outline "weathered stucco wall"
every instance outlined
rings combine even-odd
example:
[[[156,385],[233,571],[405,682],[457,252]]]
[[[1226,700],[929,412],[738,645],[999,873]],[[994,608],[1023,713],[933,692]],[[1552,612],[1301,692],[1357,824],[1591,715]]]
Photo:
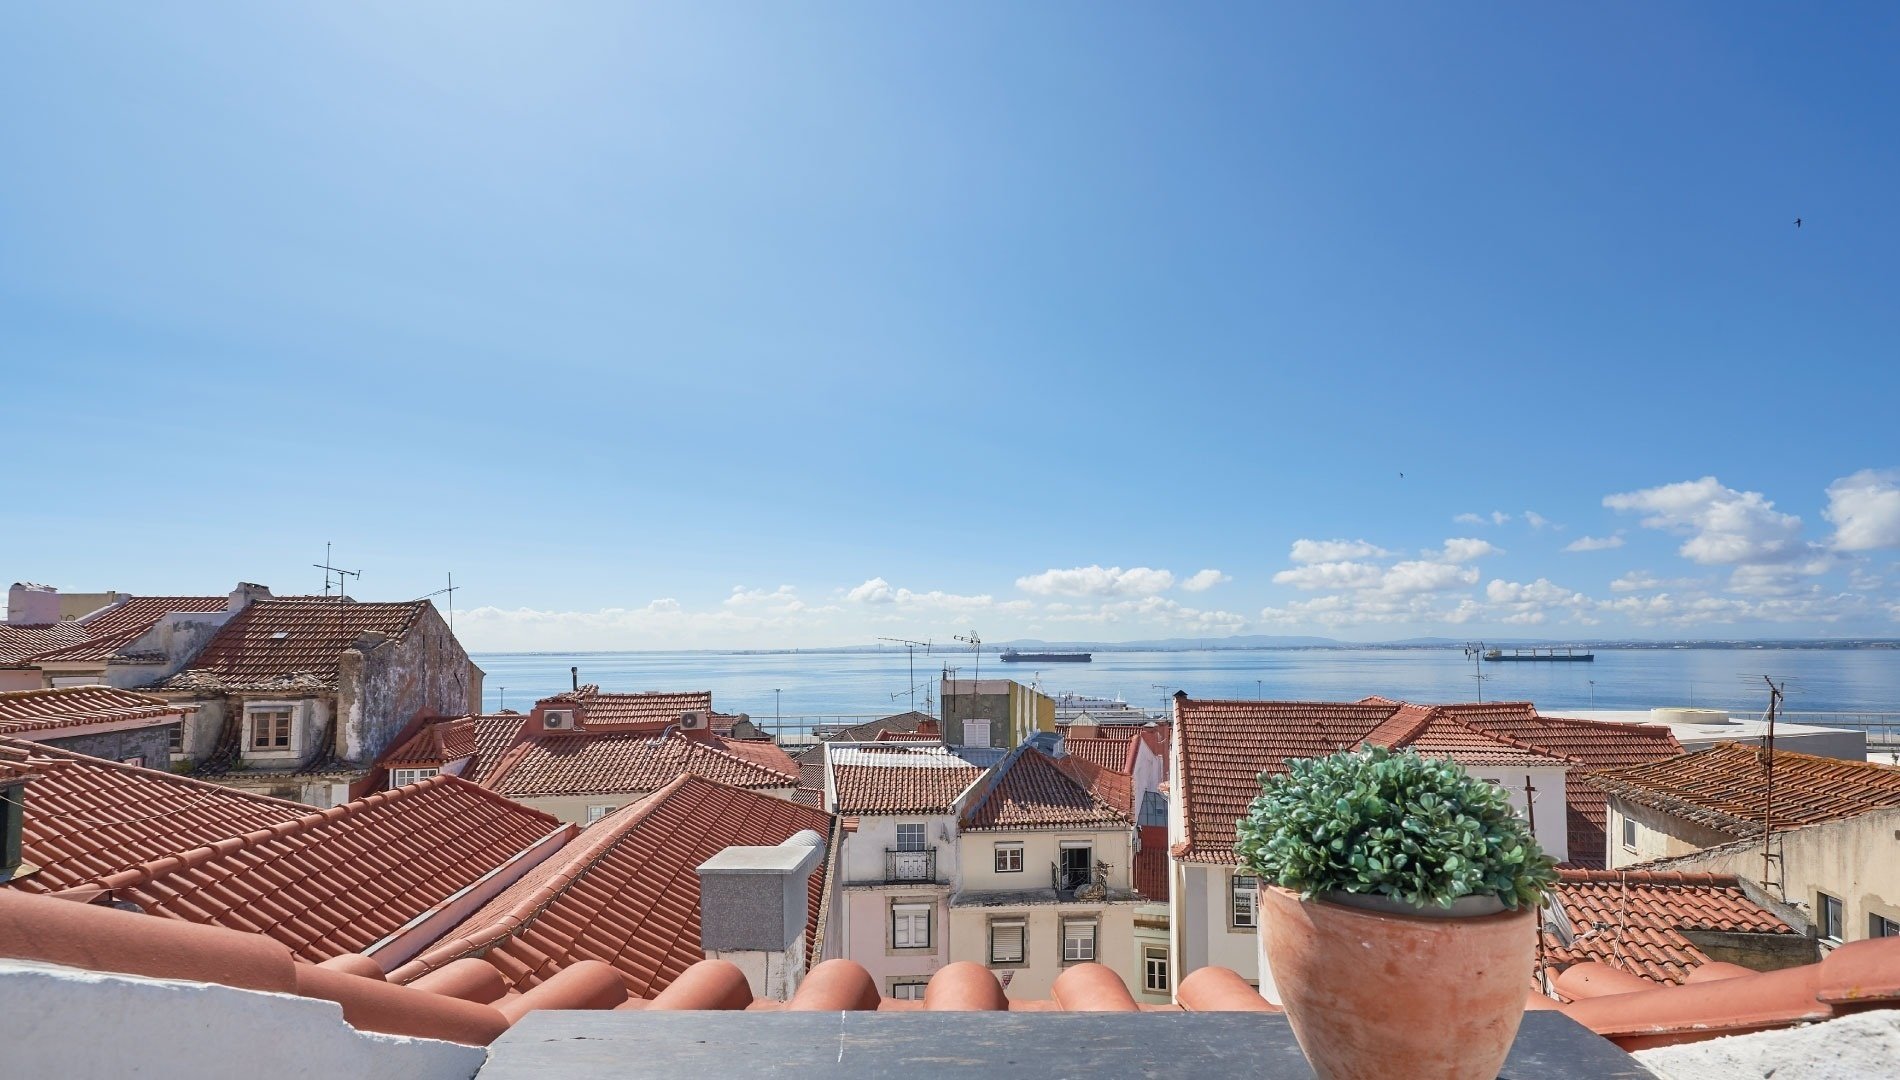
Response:
[[[368,762],[379,758],[405,726],[418,716],[457,716],[468,712],[472,666],[466,653],[432,605],[427,607],[400,641],[365,635],[356,648],[345,651],[339,674],[337,749],[348,760]]]
[[[1660,858],[1684,855],[1733,842],[1735,837],[1664,812],[1612,797],[1608,801],[1606,840],[1609,867],[1613,869]],[[1635,843],[1632,848],[1623,843],[1625,819],[1635,824]]]
[[[137,757],[145,767],[163,771],[169,767],[169,737],[176,724],[163,724],[149,727],[39,740],[48,745],[114,761],[124,761]]]

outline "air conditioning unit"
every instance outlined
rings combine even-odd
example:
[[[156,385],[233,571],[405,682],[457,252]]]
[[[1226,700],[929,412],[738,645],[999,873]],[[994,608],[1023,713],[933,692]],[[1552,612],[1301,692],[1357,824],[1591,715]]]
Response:
[[[549,710],[543,714],[543,724],[546,729],[558,729],[571,728],[573,723],[573,715],[570,711],[560,710]]]
[[[687,710],[680,714],[680,727],[684,730],[698,730],[706,728],[708,724],[708,714],[702,710]]]

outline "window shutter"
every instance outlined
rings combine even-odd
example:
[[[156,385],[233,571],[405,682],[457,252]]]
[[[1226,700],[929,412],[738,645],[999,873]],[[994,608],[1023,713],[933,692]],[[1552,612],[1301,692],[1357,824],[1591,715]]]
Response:
[[[992,963],[1021,963],[1024,955],[1024,926],[1020,922],[1010,924],[993,924],[991,928],[992,944]]]

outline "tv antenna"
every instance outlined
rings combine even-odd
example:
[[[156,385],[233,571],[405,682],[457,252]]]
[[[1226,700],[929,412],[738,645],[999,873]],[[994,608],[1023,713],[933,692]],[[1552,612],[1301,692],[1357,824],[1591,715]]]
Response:
[[[911,711],[915,712],[915,693],[917,686],[914,665],[915,649],[923,648],[927,656],[930,654],[931,642],[927,640],[922,642],[907,639],[879,636],[876,640],[904,646],[908,654],[910,687],[908,691],[910,701]],[[890,699],[894,701],[902,694],[893,694]]]
[[[346,578],[355,578],[360,580],[360,572],[341,569],[332,565],[332,544],[326,541],[326,555],[323,563],[312,565],[325,571],[323,595],[327,598],[330,594],[332,574],[334,575],[338,596],[345,595]]]
[[[970,644],[975,655],[973,670],[973,679],[972,694],[976,692],[976,683],[980,678],[980,657],[982,641],[976,631],[972,630],[968,635],[955,635],[955,640]]]
[[[1765,789],[1763,815],[1763,867],[1762,884],[1772,884],[1785,896],[1785,886],[1779,874],[1770,875],[1778,858],[1773,852],[1772,845],[1774,834],[1773,809],[1774,787],[1774,735],[1777,712],[1784,697],[1785,680],[1778,686],[1770,676],[1762,675],[1769,689],[1769,703],[1766,715],[1767,728],[1761,752],[1761,758],[1764,769]]]
[[[448,626],[453,632],[454,614],[454,601],[453,594],[459,588],[453,584],[453,575],[450,571],[447,577],[448,583],[447,587],[435,591],[418,598],[418,600],[430,600],[438,596],[447,596],[448,618]]]
[[[1483,673],[1482,664],[1485,649],[1484,642],[1468,642],[1464,647],[1464,655],[1474,663],[1474,673],[1467,677],[1472,678],[1476,687],[1478,703],[1483,703],[1482,690],[1482,684],[1488,677]]]

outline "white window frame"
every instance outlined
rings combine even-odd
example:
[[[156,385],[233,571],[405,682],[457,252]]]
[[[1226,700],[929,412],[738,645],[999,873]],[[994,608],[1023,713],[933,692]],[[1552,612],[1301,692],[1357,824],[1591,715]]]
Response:
[[[899,822],[895,827],[895,850],[908,852],[928,850],[928,823]],[[914,845],[909,844],[906,839],[907,833],[913,831],[915,838]]]
[[[1171,993],[1171,974],[1168,948],[1161,946],[1143,946],[1143,966],[1144,988],[1147,992],[1163,994]]]
[[[1637,851],[1637,836],[1636,821],[1624,815],[1621,819],[1621,838],[1622,846],[1627,850],[1633,852]]]
[[[997,842],[994,846],[995,854],[994,873],[1023,873],[1025,864],[1024,843],[1020,841]]]
[[[1826,893],[1817,891],[1817,900],[1815,909],[1817,928],[1823,941],[1838,943],[1842,941],[1845,930],[1845,905],[1843,900]]]
[[[1875,938],[1900,937],[1900,921],[1877,913],[1869,913],[1869,938]]]
[[[182,719],[169,727],[167,752],[171,755],[178,755],[184,753],[184,723]]]
[[[1259,881],[1254,875],[1235,873],[1230,877],[1230,926],[1235,929],[1258,929],[1257,891]]]
[[[419,782],[437,774],[440,769],[433,767],[423,767],[421,768],[397,768],[391,770],[390,789],[393,790]]]
[[[1064,963],[1093,962],[1096,958],[1097,949],[1098,921],[1092,918],[1072,918],[1062,920],[1062,959]]]
[[[302,711],[297,703],[250,703],[244,707],[243,723],[244,727],[242,753],[246,755],[292,755],[298,751],[298,733]],[[287,717],[287,726],[284,735],[285,743],[281,746],[257,746],[257,721],[265,715],[276,716],[281,715]]]
[[[619,805],[607,804],[596,804],[587,806],[586,815],[586,824],[593,824],[619,809]]]
[[[987,718],[970,718],[963,721],[963,744],[969,746],[991,746],[991,720]]]
[[[926,903],[892,903],[891,908],[891,949],[932,949],[931,934],[931,918],[934,905]]]
[[[910,1000],[921,1001],[925,996],[928,985],[928,980],[894,980],[891,985],[891,998],[898,1000]]]
[[[1027,951],[1027,928],[1025,919],[1008,919],[989,922],[989,962],[991,966],[1007,965],[1018,966],[1026,963]],[[1016,935],[1016,946],[1014,958],[999,955],[997,930],[1014,930]]]

